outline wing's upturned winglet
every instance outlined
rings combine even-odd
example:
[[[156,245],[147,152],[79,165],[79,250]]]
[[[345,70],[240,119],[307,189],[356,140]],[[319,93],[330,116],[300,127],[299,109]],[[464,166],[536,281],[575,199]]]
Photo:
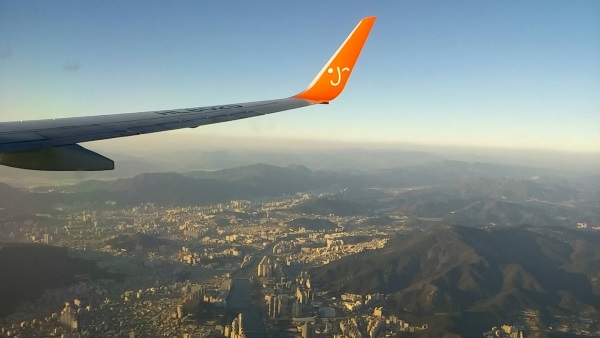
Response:
[[[305,91],[293,97],[320,103],[328,102],[336,98],[342,91],[351,73],[376,19],[376,17],[368,17],[361,20],[332,57],[325,65]]]

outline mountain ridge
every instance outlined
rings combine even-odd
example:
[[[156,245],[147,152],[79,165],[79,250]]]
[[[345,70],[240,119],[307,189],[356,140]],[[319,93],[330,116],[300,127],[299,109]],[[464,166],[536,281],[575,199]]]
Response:
[[[389,241],[383,249],[363,252],[311,270],[311,275],[320,286],[334,294],[346,292],[363,294],[380,292],[388,295],[385,306],[397,312],[421,316],[449,315],[460,313],[485,313],[489,318],[496,316],[507,318],[527,309],[535,309],[542,312],[548,321],[555,316],[578,315],[583,308],[589,317],[595,320],[600,319],[600,283],[597,279],[600,273],[600,234],[556,228],[476,228],[457,226],[440,226],[423,232],[417,230]]]

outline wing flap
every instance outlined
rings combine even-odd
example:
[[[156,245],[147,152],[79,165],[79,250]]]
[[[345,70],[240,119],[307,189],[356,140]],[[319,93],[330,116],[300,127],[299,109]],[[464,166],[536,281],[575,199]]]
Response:
[[[79,145],[68,145],[58,147],[40,148],[24,151],[5,153],[0,153],[0,164],[23,169],[51,171],[91,171],[110,170],[114,169],[114,162],[103,156],[87,149]]]

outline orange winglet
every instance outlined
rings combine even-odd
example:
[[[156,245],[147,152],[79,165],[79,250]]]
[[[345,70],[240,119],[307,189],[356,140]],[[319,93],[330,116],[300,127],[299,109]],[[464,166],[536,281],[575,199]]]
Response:
[[[377,17],[368,17],[361,20],[332,57],[314,79],[307,89],[294,97],[321,103],[327,103],[337,97],[342,91],[352,71],[365,42]]]

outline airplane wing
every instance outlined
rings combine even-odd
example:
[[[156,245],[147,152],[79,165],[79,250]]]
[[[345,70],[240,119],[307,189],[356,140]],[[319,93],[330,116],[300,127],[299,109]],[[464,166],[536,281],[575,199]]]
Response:
[[[113,161],[78,144],[84,142],[150,133],[185,128],[193,128],[204,125],[253,117],[318,104],[325,104],[337,97],[342,91],[354,67],[356,61],[375,21],[376,17],[369,17],[361,20],[343,43],[314,79],[305,91],[291,97],[273,100],[180,109],[56,119],[9,122],[0,122],[0,165],[36,170],[57,171],[94,171],[115,169]]]

